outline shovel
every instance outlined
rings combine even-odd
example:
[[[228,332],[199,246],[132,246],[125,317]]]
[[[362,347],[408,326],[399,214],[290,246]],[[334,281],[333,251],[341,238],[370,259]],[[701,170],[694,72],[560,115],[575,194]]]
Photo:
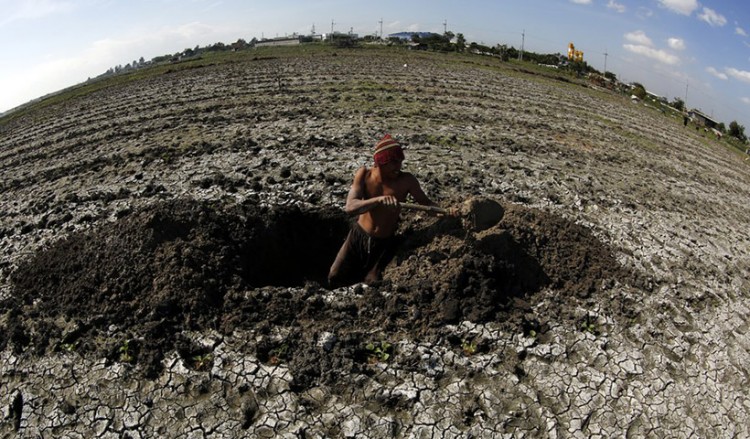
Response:
[[[473,230],[478,231],[482,231],[492,227],[501,221],[504,215],[504,209],[501,204],[491,199],[483,198],[470,198],[463,203],[460,213],[468,222]],[[404,209],[437,213],[446,215],[449,214],[449,210],[435,206],[428,206],[410,203],[398,203]]]
[[[434,206],[430,206],[411,203],[401,202],[403,203],[399,203],[399,206],[405,209],[412,210],[430,212],[448,215],[450,210]]]

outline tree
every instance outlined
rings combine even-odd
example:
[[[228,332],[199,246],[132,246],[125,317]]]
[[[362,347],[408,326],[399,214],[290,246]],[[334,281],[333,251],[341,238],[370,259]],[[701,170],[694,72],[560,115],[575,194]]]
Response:
[[[726,127],[724,123],[722,122],[717,125],[717,130],[718,130],[723,133],[726,134]]]
[[[635,82],[637,83],[633,83],[633,88],[632,93],[640,99],[644,99],[647,95],[647,93],[645,87],[639,83]]]
[[[684,101],[678,97],[677,98],[676,96],[670,105],[674,108],[679,111],[684,111],[685,107]]]
[[[494,52],[498,54],[500,57],[502,61],[508,61],[509,57],[508,52],[508,46],[504,44],[497,44],[494,49]]]
[[[435,51],[441,51],[445,52],[454,50],[450,42],[449,36],[453,34],[448,32],[443,35],[435,34],[431,34],[416,38],[412,37],[413,41],[419,44],[424,45],[430,50]]]
[[[475,42],[471,42],[469,46],[469,50],[473,53],[480,54],[494,53],[492,48],[479,44]]]
[[[605,77],[610,80],[614,82],[617,81],[617,78],[615,74],[611,72],[607,71],[604,74]]]
[[[512,46],[505,51],[505,55],[502,60],[516,59],[518,58],[519,52],[517,49]]]
[[[573,61],[568,64],[568,68],[577,74],[575,75],[579,77],[583,75],[587,72],[587,67],[588,67],[585,61]]]
[[[466,47],[466,40],[463,34],[459,32],[456,36],[456,50],[459,52],[464,52],[464,51]]]
[[[221,42],[217,42],[209,47],[208,50],[210,52],[219,52],[227,50],[227,46],[223,43]]]
[[[732,121],[729,125],[729,135],[738,139],[745,142],[746,138],[744,131],[745,127],[739,124],[735,121]]]

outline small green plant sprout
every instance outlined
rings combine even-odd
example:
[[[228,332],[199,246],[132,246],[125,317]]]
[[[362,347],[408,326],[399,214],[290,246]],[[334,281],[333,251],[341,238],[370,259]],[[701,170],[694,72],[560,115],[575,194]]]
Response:
[[[475,354],[477,351],[477,347],[476,343],[466,340],[464,340],[461,345],[463,353],[467,356],[471,356]]]
[[[599,335],[599,332],[596,326],[594,318],[587,314],[585,318],[581,324],[581,331],[590,333],[595,336]]]
[[[67,352],[74,352],[77,348],[77,342],[72,342],[74,343],[61,343],[59,346],[60,349]]]
[[[537,334],[537,333],[534,329],[530,329],[532,330],[529,330],[529,337],[534,338],[536,338]]]
[[[282,343],[282,344],[272,349],[269,353],[269,357],[268,362],[272,365],[278,365],[283,360],[288,358],[290,348],[287,343]]]
[[[386,341],[382,341],[378,343],[373,343],[371,342],[366,345],[366,348],[369,353],[368,359],[370,363],[387,362],[391,355],[393,350],[393,346]]]
[[[211,367],[214,358],[212,353],[208,353],[194,356],[192,359],[194,369],[200,371],[204,371]]]
[[[127,363],[133,363],[135,359],[133,354],[130,349],[131,348],[130,343],[131,339],[127,339],[120,347],[118,351],[119,351],[119,358],[120,362]]]

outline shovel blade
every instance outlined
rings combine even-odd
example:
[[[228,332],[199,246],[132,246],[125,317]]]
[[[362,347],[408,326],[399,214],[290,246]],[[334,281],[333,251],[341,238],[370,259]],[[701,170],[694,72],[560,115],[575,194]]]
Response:
[[[472,198],[463,203],[462,209],[462,213],[466,218],[469,224],[474,231],[482,231],[491,228],[500,222],[504,215],[504,209],[501,204],[493,200],[485,198]]]

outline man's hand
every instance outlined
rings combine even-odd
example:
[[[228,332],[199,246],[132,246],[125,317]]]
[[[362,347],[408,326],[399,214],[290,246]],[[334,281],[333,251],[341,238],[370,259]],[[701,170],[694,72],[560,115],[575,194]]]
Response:
[[[385,195],[378,197],[378,202],[380,205],[392,207],[398,207],[399,203],[398,199],[394,196],[390,195]]]

